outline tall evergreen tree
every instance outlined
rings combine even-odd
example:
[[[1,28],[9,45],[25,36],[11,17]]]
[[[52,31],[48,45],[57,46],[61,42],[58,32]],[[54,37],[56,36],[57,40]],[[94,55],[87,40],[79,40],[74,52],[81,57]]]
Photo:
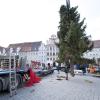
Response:
[[[59,12],[60,14],[60,21],[59,30],[57,34],[59,40],[59,44],[58,42],[57,45],[59,49],[59,60],[66,64],[68,64],[69,58],[72,64],[76,62],[77,63],[79,59],[82,59],[80,58],[84,55],[82,54],[88,50],[91,50],[93,48],[93,44],[90,39],[89,36],[87,36],[85,31],[86,27],[86,25],[84,25],[84,20],[85,20],[84,18],[81,22],[80,19],[80,15],[77,10],[78,7],[70,7],[70,3],[67,3],[66,7],[65,5],[62,5]]]

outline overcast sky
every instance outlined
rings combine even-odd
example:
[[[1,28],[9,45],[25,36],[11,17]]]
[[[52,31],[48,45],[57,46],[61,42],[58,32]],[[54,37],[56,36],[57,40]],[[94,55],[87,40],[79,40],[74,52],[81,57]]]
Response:
[[[66,1],[64,0],[0,0],[0,46],[5,46],[6,48],[9,44],[14,43],[26,42],[41,41],[45,42],[52,34],[56,34],[58,29],[59,23],[59,11],[60,7],[62,4],[66,4]],[[86,33],[89,35],[91,35],[93,40],[97,40],[100,39],[100,35],[99,37],[100,31],[100,0],[71,0],[71,6],[79,6],[78,10],[81,16],[81,18],[86,18],[85,22],[87,25]]]

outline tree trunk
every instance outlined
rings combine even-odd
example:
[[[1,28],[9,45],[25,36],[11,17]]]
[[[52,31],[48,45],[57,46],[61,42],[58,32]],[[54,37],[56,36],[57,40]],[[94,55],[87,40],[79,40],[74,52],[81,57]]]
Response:
[[[66,80],[68,80],[68,73],[66,73]]]
[[[75,76],[74,71],[74,66],[72,64],[70,67],[70,73],[73,78]]]

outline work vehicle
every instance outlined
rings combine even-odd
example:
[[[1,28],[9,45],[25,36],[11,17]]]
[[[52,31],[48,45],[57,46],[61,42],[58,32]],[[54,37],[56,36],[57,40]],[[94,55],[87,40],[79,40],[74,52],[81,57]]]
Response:
[[[28,68],[27,71],[25,67],[24,69],[20,67],[19,62],[19,57],[17,56],[11,56],[7,55],[9,56],[0,56],[0,91],[9,90],[10,90],[11,85],[10,87],[11,84],[13,89],[15,85],[16,88],[17,87],[21,87],[23,85],[23,81],[25,80],[23,80],[24,74],[25,76],[28,72]],[[15,81],[15,84],[14,83]]]
[[[30,66],[27,64],[21,59],[20,59],[18,55],[14,56],[8,55],[9,56],[5,55],[7,56],[0,56],[0,91],[9,90],[9,92],[12,88],[16,88],[16,87],[18,88],[23,86],[23,85],[30,76],[29,75],[29,70]],[[48,74],[53,73],[53,69],[46,70],[42,69],[39,67],[36,69],[37,68],[33,69],[35,73],[39,76],[43,76]],[[26,79],[24,78],[28,78]],[[36,68],[36,65],[35,66]]]

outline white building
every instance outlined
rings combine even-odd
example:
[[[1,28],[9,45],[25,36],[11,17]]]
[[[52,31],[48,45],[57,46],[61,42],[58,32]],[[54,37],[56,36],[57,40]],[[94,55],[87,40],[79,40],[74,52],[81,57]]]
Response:
[[[52,36],[48,39],[50,40],[47,40],[46,48],[47,50],[47,59],[46,63],[54,64],[52,63],[55,62],[57,60],[58,56],[58,54],[59,50],[55,44],[55,43],[57,40],[57,39],[56,35],[50,35]]]
[[[88,52],[84,53],[84,56],[82,57],[90,59],[94,59],[98,62],[99,57],[100,59],[100,40],[96,40],[92,42],[94,43],[94,45],[93,49],[90,51],[86,51]]]
[[[24,43],[12,44],[9,45],[9,48],[13,48],[15,53],[17,49],[19,52],[16,53],[18,54],[20,58],[25,59],[26,59],[26,63],[29,64],[31,64],[31,61],[36,61],[41,63],[45,63],[46,61],[46,50],[44,42],[43,44],[42,41],[38,41],[40,42],[28,42]]]

